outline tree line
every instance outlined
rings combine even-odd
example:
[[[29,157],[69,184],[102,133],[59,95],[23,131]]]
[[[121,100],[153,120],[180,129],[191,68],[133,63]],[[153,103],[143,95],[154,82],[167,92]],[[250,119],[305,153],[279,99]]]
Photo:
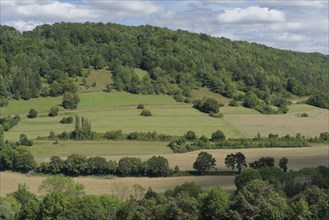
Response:
[[[195,132],[189,131],[182,136],[172,140],[168,145],[175,153],[183,153],[197,150],[206,149],[241,148],[260,148],[267,147],[265,148],[278,147],[300,147],[307,146],[311,143],[329,143],[329,132],[322,132],[319,136],[311,137],[307,137],[299,133],[294,136],[286,135],[281,137],[277,134],[270,134],[266,137],[262,137],[259,133],[253,138],[231,138],[227,139],[225,135],[221,130],[217,130],[211,134],[211,138],[209,138],[204,135],[198,137]]]
[[[328,56],[317,53],[305,53],[288,51],[271,48],[258,44],[213,37],[203,34],[196,34],[181,30],[173,31],[166,28],[153,27],[148,25],[135,27],[108,23],[81,23],[58,23],[51,25],[40,25],[33,30],[21,33],[11,27],[0,25],[0,51],[1,55],[0,64],[0,98],[2,105],[7,105],[5,98],[28,99],[43,96],[58,96],[67,93],[77,93],[77,88],[73,80],[77,76],[87,76],[91,69],[109,68],[113,72],[114,88],[120,91],[143,94],[169,94],[180,100],[189,99],[192,89],[206,87],[213,91],[238,101],[247,99],[246,94],[251,94],[259,103],[256,109],[262,112],[272,112],[269,105],[274,105],[278,97],[286,101],[291,95],[304,96],[310,96],[308,103],[321,107],[328,108],[329,96],[327,92],[328,79],[326,75],[329,68]],[[139,68],[146,70],[149,74],[140,79],[132,69]],[[279,111],[284,112],[286,109],[284,105]]]

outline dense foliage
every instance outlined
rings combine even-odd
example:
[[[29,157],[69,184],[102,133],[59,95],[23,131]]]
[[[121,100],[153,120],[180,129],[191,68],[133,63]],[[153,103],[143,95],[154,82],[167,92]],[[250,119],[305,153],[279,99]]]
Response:
[[[316,219],[323,220],[329,218],[328,202],[329,198],[328,187],[329,189],[328,167],[313,167],[285,173],[275,168],[266,168],[255,170],[246,170],[236,177],[235,182],[238,188],[231,194],[218,186],[204,192],[201,187],[192,182],[187,182],[161,194],[154,191],[150,188],[147,190],[138,184],[130,188],[119,187],[112,195],[104,195],[96,196],[86,195],[83,185],[76,183],[70,178],[62,176],[52,176],[45,179],[38,188],[43,196],[37,196],[24,185],[20,185],[16,191],[0,198],[0,216],[4,219],[95,219],[99,220],[114,219],[148,219],[152,220],[165,219],[173,220],[180,219],[198,220],[221,219]]]
[[[196,34],[181,30],[173,31],[166,28],[160,28],[147,25],[135,27],[114,24],[90,23],[57,23],[52,25],[42,25],[37,27],[32,31],[20,33],[12,27],[0,26],[0,97],[10,97],[28,99],[40,96],[58,96],[68,92],[74,94],[77,90],[72,78],[78,76],[85,76],[89,74],[88,68],[100,69],[106,67],[113,71],[114,88],[134,93],[149,94],[170,94],[181,100],[190,96],[190,90],[204,86],[214,91],[237,100],[244,100],[245,105],[253,106],[256,100],[267,107],[263,112],[271,112],[268,108],[274,97],[288,98],[291,94],[301,96],[312,95],[308,103],[322,107],[328,108],[328,81],[329,57],[318,53],[309,54],[305,53],[280,50],[253,43],[234,41],[224,38],[211,37],[205,34]],[[146,70],[149,74],[140,79],[132,68],[139,68]],[[252,97],[244,97],[249,92],[253,92]]]

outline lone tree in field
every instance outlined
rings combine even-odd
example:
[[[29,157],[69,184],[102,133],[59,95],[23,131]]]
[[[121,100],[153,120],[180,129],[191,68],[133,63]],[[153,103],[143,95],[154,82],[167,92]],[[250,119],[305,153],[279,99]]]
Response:
[[[225,159],[225,164],[227,167],[233,169],[231,170],[238,169],[238,172],[241,173],[242,169],[247,167],[245,155],[240,152],[239,152],[235,154],[228,154]]]
[[[287,166],[288,160],[286,157],[284,157],[280,159],[279,164],[280,168],[285,172],[287,172],[288,168]]]
[[[53,117],[57,116],[59,112],[59,108],[55,106],[51,108],[49,113],[48,114],[49,117]]]
[[[196,160],[193,165],[193,168],[200,172],[200,173],[204,174],[204,173],[212,170],[215,169],[216,163],[216,159],[212,157],[212,155],[206,152],[200,152]]]

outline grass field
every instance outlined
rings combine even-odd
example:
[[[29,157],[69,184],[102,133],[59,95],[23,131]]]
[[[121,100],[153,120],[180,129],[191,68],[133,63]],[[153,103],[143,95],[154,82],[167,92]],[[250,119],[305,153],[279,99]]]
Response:
[[[89,87],[83,86],[82,85],[81,86],[83,77],[78,77],[78,80],[77,85],[79,88],[79,92],[94,92],[101,91],[105,90],[107,85],[111,85],[113,82],[112,78],[112,74],[110,70],[104,69],[96,70],[92,69],[90,74],[89,75],[86,79],[86,82],[88,86]],[[91,85],[94,83],[96,83],[95,87]]]
[[[32,119],[24,117],[30,108],[34,108],[40,113],[46,114],[52,106],[59,105],[62,99],[58,98],[41,98],[24,101],[11,100],[8,108],[3,109],[3,113],[17,113],[22,115],[22,121],[15,127],[5,134],[7,140],[17,140],[20,134],[24,133],[30,138],[34,139],[40,136],[48,136],[50,131],[57,133],[64,131],[72,131],[74,125],[63,125],[59,123],[64,114],[79,115],[84,116],[91,121],[93,129],[98,132],[103,132],[120,129],[127,133],[137,131],[155,131],[162,133],[173,135],[182,135],[189,130],[193,130],[199,135],[203,134],[209,137],[215,131],[219,129],[223,131],[227,137],[254,137],[258,132],[265,137],[270,133],[275,133],[281,135],[301,133],[302,135],[318,136],[320,132],[328,131],[328,110],[318,108],[303,104],[294,104],[289,106],[290,112],[284,115],[263,115],[254,110],[242,107],[236,107],[224,106],[220,111],[224,114],[224,118],[213,118],[192,108],[190,104],[178,103],[171,96],[137,95],[121,92],[113,92],[109,93],[101,92],[95,92],[93,93],[84,93],[80,94],[81,101],[77,110],[73,111],[62,111],[58,117],[50,118],[45,115]],[[143,103],[147,109],[150,109],[153,115],[152,117],[140,117],[140,110],[135,108],[139,103]],[[307,112],[310,116],[306,118],[298,117],[298,113]]]
[[[173,188],[177,185],[180,185],[186,182],[194,182],[199,185],[205,190],[211,189],[213,187],[218,185],[226,189],[230,190],[234,189],[234,176],[193,176],[191,177],[177,177],[155,178],[140,177],[136,178],[132,177],[122,178],[115,178],[109,179],[98,177],[83,177],[73,178],[75,182],[82,183],[85,187],[86,194],[99,195],[107,193],[117,195],[120,197],[123,193],[127,198],[132,192],[132,185],[138,184],[147,190],[149,186],[154,190],[161,193]],[[16,191],[19,184],[26,184],[31,192],[38,193],[38,188],[40,184],[46,177],[42,176],[31,176],[29,177],[24,174],[7,172],[0,172],[0,196],[4,196],[8,193]]]

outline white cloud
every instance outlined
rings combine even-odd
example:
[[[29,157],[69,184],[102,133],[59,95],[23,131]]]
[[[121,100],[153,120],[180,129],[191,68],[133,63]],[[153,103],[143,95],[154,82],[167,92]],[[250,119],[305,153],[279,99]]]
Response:
[[[318,8],[320,9],[327,8],[329,3],[328,4],[328,0],[285,0],[281,1],[265,0],[260,0],[260,6],[268,7],[272,8],[276,8],[291,9],[296,10],[296,8],[303,8],[307,9],[314,8]]]
[[[286,21],[285,20],[286,16],[284,15],[286,14],[281,11],[275,10],[271,10],[268,8],[261,8],[257,6],[256,7],[252,6],[244,9],[238,8],[231,10],[227,10],[223,13],[218,16],[218,21],[221,23],[254,23],[252,24],[259,23],[280,22]]]

